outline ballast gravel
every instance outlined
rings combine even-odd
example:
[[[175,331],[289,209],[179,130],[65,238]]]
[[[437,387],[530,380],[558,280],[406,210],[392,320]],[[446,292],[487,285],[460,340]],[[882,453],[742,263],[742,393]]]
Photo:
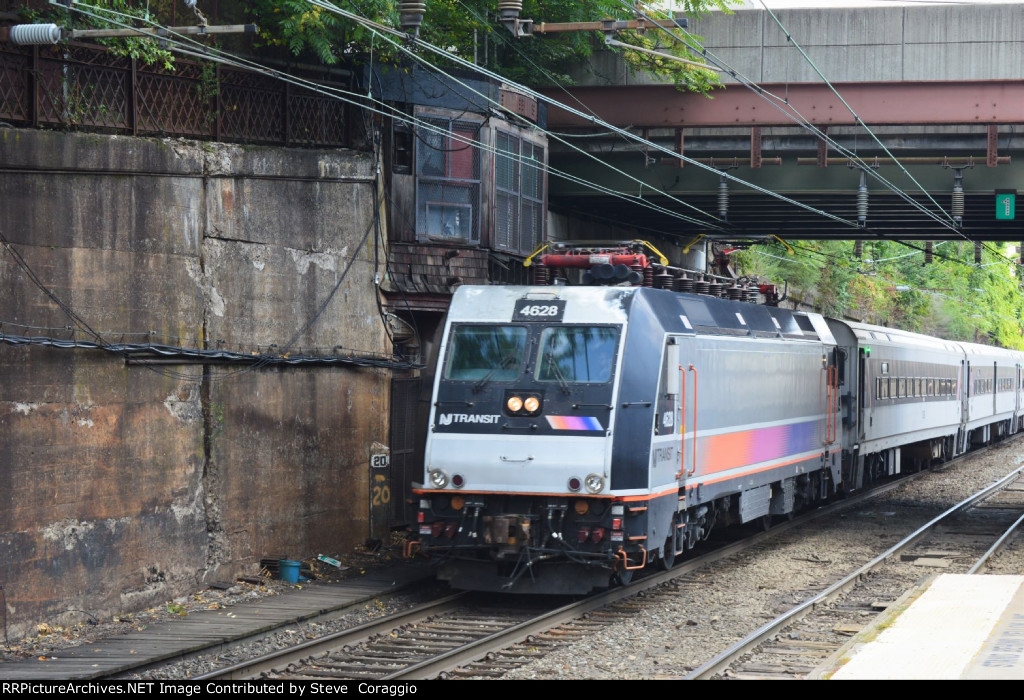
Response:
[[[678,679],[786,610],[803,602],[884,550],[935,515],[999,479],[1024,462],[1024,440],[1018,438],[929,473],[857,507],[813,521],[642,595],[632,613],[591,635],[569,643],[507,672],[502,678],[561,680],[604,679]],[[14,642],[2,650],[2,660],[59,655],[62,649],[141,627],[213,605],[228,606],[279,594],[292,585],[269,579],[259,585],[239,584],[223,591],[199,591],[152,610],[69,628],[41,625],[39,636]],[[310,638],[366,622],[422,602],[444,590],[436,583],[348,609],[334,619],[291,626],[263,639],[209,655],[203,655],[134,676],[164,679],[185,679]],[[992,574],[1024,574],[1024,537],[1020,537],[988,567]],[[388,564],[387,557],[356,552],[350,560],[349,575]]]

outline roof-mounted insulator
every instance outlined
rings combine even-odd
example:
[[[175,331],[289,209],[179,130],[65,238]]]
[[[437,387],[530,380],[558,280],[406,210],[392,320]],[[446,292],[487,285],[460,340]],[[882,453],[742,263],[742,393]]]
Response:
[[[400,0],[398,6],[400,25],[403,30],[414,37],[418,37],[420,27],[423,21],[426,7],[426,1],[420,2],[412,2]]]
[[[537,264],[532,266],[533,284],[536,285],[549,285],[551,280],[549,268],[542,264]]]
[[[644,276],[639,272],[632,269],[628,265],[622,264],[599,263],[584,272],[582,276],[583,285],[614,285],[626,283],[633,285],[640,284]]]
[[[963,172],[960,167],[954,170],[954,182],[952,194],[951,209],[952,217],[955,223],[958,227],[962,226],[965,207],[965,202],[963,184]]]
[[[10,26],[10,42],[16,45],[50,45],[57,44],[61,37],[61,29],[55,24],[27,24]]]
[[[925,245],[924,260],[924,265],[932,264],[934,256],[933,250],[934,246],[934,241],[926,241]]]
[[[866,176],[865,171],[861,170],[857,196],[857,210],[858,226],[862,228],[866,226],[866,221],[868,210],[868,191],[866,181]]]
[[[718,212],[719,218],[723,221],[728,221],[729,199],[729,190],[728,181],[724,174],[721,174],[718,190]]]
[[[854,253],[855,257],[859,260],[863,260],[863,240],[855,240]]]
[[[982,245],[981,241],[974,241],[974,256],[975,264],[980,265],[982,261]]]
[[[497,5],[500,15],[502,21],[514,20],[519,18],[522,10],[523,4],[522,0],[499,0]]]
[[[200,22],[203,26],[207,26],[208,22],[204,14],[198,9],[197,4],[197,0],[184,0],[184,4],[195,13]]]

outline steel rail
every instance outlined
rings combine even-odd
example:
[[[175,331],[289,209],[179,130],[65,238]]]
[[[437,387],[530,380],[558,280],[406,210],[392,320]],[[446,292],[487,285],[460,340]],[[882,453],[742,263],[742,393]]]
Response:
[[[627,586],[608,590],[567,605],[420,662],[386,676],[381,680],[411,680],[435,678],[466,664],[483,660],[487,655],[526,640],[533,635],[550,629],[592,611],[632,597],[713,563],[729,557],[796,527],[856,506],[865,500],[924,476],[928,472],[921,472],[868,490],[827,506],[823,506],[775,526],[768,531],[760,532],[680,563],[669,570],[646,575]],[[428,617],[452,610],[467,593],[460,593],[346,630],[195,677],[194,680],[235,680],[252,679],[269,670],[281,670],[292,664],[339,647],[351,646]]]
[[[826,507],[822,507],[774,527],[681,563],[669,570],[644,576],[625,587],[612,589],[560,608],[417,664],[387,676],[383,680],[422,680],[440,677],[452,670],[466,664],[483,660],[489,654],[527,640],[530,636],[575,619],[589,612],[635,596],[718,561],[729,557],[789,530],[825,516],[836,514],[924,475],[928,472],[921,472],[861,493]]]
[[[855,506],[863,501],[904,484],[910,479],[923,477],[923,472],[861,493],[827,507],[820,508],[781,524],[768,531],[756,534],[681,563],[669,570],[644,576],[626,587],[612,589],[551,611],[542,615],[470,643],[386,676],[382,680],[420,680],[440,677],[458,667],[485,659],[487,655],[527,640],[533,635],[553,628],[560,624],[576,619],[590,611],[602,608],[664,584],[717,561],[727,558],[791,529],[825,516],[834,514]]]
[[[435,657],[417,663],[382,678],[387,680],[435,678],[463,665],[482,660],[490,653],[507,648],[536,634],[600,608],[634,596],[742,551],[816,519],[835,514],[856,506],[864,501],[952,465],[964,457],[959,457],[936,468],[905,476],[895,481],[885,483],[828,505],[822,506],[761,532],[684,561],[669,570],[646,575],[627,586],[608,590],[554,610]],[[458,593],[359,626],[227,667],[196,676],[195,680],[232,680],[251,679],[268,670],[282,668],[332,649],[354,645],[425,618],[452,610],[467,593]],[[990,448],[986,448],[969,454],[973,456]]]
[[[398,627],[455,609],[467,593],[460,592],[364,624],[274,652],[227,667],[194,677],[193,680],[238,680],[251,679],[266,671],[282,669],[291,663],[295,663],[335,648],[358,644],[378,635],[386,634]]]
[[[994,554],[1001,550],[1004,545],[1024,521],[1024,514],[1022,514],[978,560],[968,571],[967,574],[977,574]]]
[[[1024,465],[1019,467],[999,481],[992,484],[943,512],[879,555],[825,590],[743,638],[688,674],[684,680],[697,680],[708,679],[723,671],[740,655],[754,648],[768,637],[800,619],[821,604],[833,600],[854,587],[863,575],[880,565],[894,555],[914,545],[938,524],[949,517],[966,509],[1001,489],[1019,477],[1024,470]]]

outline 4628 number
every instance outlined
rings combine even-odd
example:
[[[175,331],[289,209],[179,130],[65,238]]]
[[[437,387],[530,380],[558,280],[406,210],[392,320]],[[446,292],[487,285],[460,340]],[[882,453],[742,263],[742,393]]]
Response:
[[[543,317],[550,317],[558,315],[559,309],[556,305],[531,305],[530,306],[526,306],[521,309],[521,314],[526,316]]]
[[[561,321],[565,307],[565,300],[555,300],[540,302],[533,300],[520,299],[516,303],[513,315],[513,320],[524,321]]]

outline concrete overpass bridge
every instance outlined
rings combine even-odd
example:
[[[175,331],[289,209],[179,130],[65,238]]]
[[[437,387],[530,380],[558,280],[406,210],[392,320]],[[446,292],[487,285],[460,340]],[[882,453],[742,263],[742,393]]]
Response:
[[[554,176],[549,179],[551,210],[637,228],[654,235],[684,240],[701,235],[731,241],[775,235],[790,239],[1022,240],[1024,211],[1009,219],[1006,193],[1017,193],[1024,176],[1024,3],[1001,5],[947,5],[868,8],[779,10],[774,13],[811,60],[805,59],[770,15],[762,10],[740,10],[732,15],[713,14],[691,23],[691,32],[703,38],[707,51],[735,74],[723,73],[724,88],[705,98],[630,74],[610,51],[599,54],[577,76],[577,87],[548,91],[549,96],[650,141],[641,145],[575,114],[553,108],[548,112],[548,126],[586,154],[552,140],[550,166],[628,197],[624,199]],[[832,143],[797,123],[799,118],[821,130]],[[856,166],[843,149],[864,160]],[[600,167],[587,153],[616,168]]]

